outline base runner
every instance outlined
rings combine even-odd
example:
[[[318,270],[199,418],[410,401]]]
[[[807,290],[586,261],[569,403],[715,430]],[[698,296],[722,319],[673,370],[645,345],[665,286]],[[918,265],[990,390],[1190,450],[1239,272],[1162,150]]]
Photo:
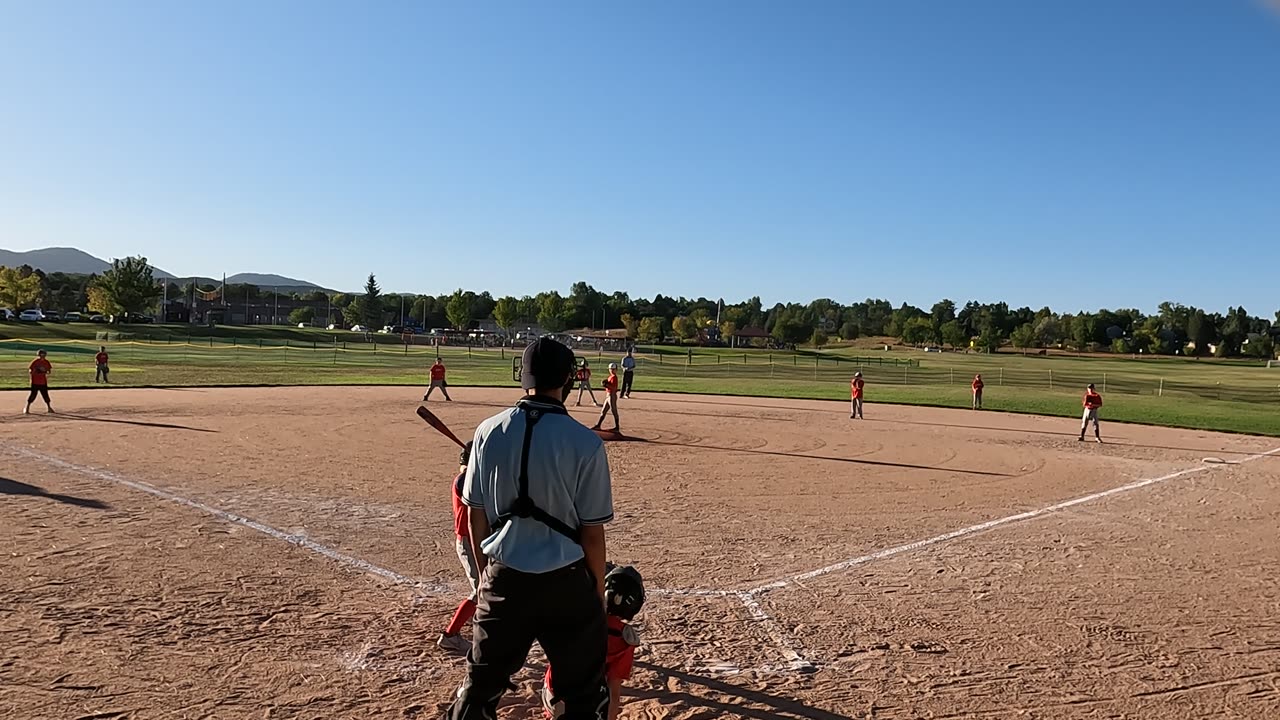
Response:
[[[1102,396],[1095,390],[1095,385],[1091,383],[1087,387],[1083,402],[1084,410],[1079,441],[1084,441],[1086,430],[1091,421],[1093,424],[1096,440],[1099,444],[1103,442],[1100,435],[1098,412],[1103,403]]]
[[[856,418],[863,419],[863,406],[864,382],[862,374],[859,370],[850,381],[851,397],[851,412],[850,419]]]

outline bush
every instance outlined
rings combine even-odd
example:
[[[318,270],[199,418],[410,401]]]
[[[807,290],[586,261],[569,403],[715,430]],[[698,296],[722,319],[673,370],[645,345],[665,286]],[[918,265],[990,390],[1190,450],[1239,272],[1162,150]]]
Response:
[[[1113,352],[1119,354],[1130,354],[1134,351],[1127,340],[1123,338],[1119,338],[1114,340],[1113,341],[1111,346]]]

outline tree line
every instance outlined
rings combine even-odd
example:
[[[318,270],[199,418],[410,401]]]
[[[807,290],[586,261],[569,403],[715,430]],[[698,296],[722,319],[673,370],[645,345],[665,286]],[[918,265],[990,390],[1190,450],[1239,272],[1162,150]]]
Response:
[[[1171,302],[1161,303],[1153,316],[1133,308],[1059,314],[1048,307],[1011,309],[1007,303],[956,302],[944,298],[926,309],[903,303],[896,307],[883,298],[845,304],[825,297],[806,303],[778,303],[766,308],[758,296],[732,303],[720,299],[673,297],[633,298],[625,291],[601,292],[585,282],[574,283],[566,295],[552,289],[535,295],[494,297],[490,293],[459,289],[444,295],[384,293],[371,273],[362,293],[331,293],[321,290],[288,293],[289,298],[313,304],[292,311],[290,322],[311,323],[324,306],[347,324],[379,328],[402,317],[424,328],[470,329],[477,320],[490,320],[511,334],[534,324],[549,333],[581,328],[625,328],[629,339],[647,342],[727,339],[745,328],[760,328],[776,344],[817,346],[864,337],[891,337],[910,345],[994,350],[1006,344],[1024,350],[1053,347],[1123,353],[1273,357],[1272,328],[1280,323],[1280,311],[1271,319],[1251,315],[1242,307],[1230,307],[1225,314]],[[163,295],[185,301],[196,291],[214,291],[217,286],[169,283],[167,288],[156,283],[145,257],[132,257],[113,261],[113,267],[100,275],[45,274],[30,267],[0,269],[0,306],[18,309],[44,303],[64,312],[85,309],[110,314],[146,311]],[[222,293],[233,302],[269,299],[273,294],[254,285],[227,285]]]

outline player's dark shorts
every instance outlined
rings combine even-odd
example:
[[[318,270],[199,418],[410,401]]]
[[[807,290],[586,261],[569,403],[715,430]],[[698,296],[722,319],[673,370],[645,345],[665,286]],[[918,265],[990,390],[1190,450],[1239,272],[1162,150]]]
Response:
[[[46,403],[49,402],[48,385],[38,385],[33,383],[30,387],[30,392],[28,402],[29,403],[35,400],[37,396],[40,396]]]

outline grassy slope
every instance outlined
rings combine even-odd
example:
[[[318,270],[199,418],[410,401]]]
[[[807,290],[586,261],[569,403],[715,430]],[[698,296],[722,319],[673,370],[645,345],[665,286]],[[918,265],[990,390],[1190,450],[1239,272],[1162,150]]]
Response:
[[[987,409],[1078,417],[1080,386],[1089,380],[1110,385],[1105,419],[1279,436],[1280,371],[1240,363],[998,355],[931,354],[883,351],[920,361],[918,367],[866,364],[869,404],[878,402],[968,407],[968,382],[974,372],[983,372],[988,384]],[[226,328],[227,334],[196,342],[111,343],[113,381],[123,386],[178,386],[269,384],[422,384],[435,350],[417,346],[406,353],[402,346],[349,343],[346,350],[333,348],[333,332],[277,328]],[[661,356],[642,353],[638,386],[644,390],[842,400],[847,399],[847,378],[855,366],[848,357],[880,359],[869,352],[819,354],[816,368],[813,354],[697,350],[691,367],[683,350]],[[48,335],[31,343],[0,341],[0,389],[26,386],[26,366],[36,346],[47,347],[55,364],[54,389],[92,385],[94,341],[58,342]],[[444,348],[452,384],[511,385],[511,351]],[[1171,390],[1180,382],[1212,387],[1218,382],[1251,389],[1274,402],[1230,402],[1191,396]],[[147,328],[158,338],[162,329],[181,339],[186,328]],[[1170,389],[1161,397],[1154,391],[1163,376]],[[599,373],[610,357],[591,355]],[[56,330],[96,327],[48,326]],[[1051,390],[1047,381],[1051,370],[1056,380]],[[296,347],[280,347],[286,339]]]

